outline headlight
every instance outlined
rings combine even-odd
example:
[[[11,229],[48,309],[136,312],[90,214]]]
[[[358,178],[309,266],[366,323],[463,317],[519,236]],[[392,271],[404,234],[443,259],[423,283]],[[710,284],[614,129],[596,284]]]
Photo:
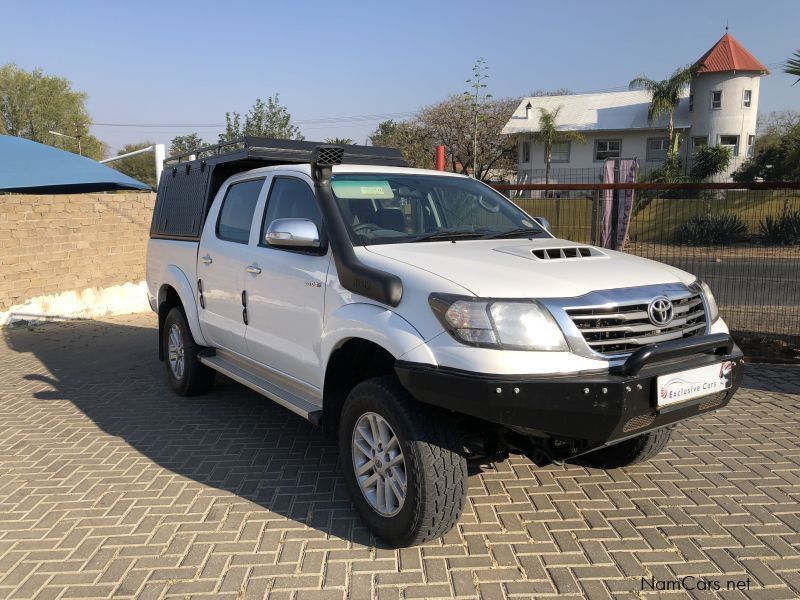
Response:
[[[513,301],[471,298],[446,294],[431,294],[429,302],[433,311],[447,331],[458,341],[473,346],[522,350],[549,351],[567,351],[567,345],[561,330],[549,312],[536,301]]]
[[[708,284],[698,279],[690,286],[703,295],[708,311],[709,324],[715,323],[719,318],[719,310],[715,299]]]

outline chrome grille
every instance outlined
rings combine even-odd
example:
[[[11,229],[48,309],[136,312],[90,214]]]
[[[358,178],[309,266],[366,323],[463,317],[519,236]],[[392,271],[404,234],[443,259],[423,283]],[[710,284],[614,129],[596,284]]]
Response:
[[[674,309],[674,319],[667,326],[656,326],[650,320],[648,314],[648,303],[566,309],[567,313],[591,349],[605,355],[614,355],[630,353],[647,344],[691,337],[704,334],[706,329],[706,317],[702,298],[698,293],[687,297],[671,299]]]

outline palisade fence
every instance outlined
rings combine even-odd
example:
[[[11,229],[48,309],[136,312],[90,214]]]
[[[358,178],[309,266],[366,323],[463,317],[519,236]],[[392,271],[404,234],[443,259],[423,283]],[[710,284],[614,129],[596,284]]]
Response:
[[[552,171],[550,183],[495,185],[496,189],[507,195],[528,214],[547,218],[556,237],[601,246],[605,237],[607,247],[614,249],[619,211],[624,209],[624,197],[632,191],[633,199],[627,234],[620,250],[666,263],[695,274],[708,283],[714,292],[723,316],[737,337],[784,341],[796,349],[800,343],[800,182],[714,183],[601,183],[602,171],[593,169],[575,169],[570,173]],[[609,212],[612,235],[603,236],[603,216]]]

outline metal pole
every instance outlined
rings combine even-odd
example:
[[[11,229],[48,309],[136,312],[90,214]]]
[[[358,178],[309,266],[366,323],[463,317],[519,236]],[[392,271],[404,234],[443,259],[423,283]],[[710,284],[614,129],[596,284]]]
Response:
[[[435,159],[435,169],[439,171],[445,171],[445,146],[441,145],[436,146]]]
[[[156,187],[158,187],[160,180],[161,175],[163,171],[163,167],[164,161],[166,157],[166,150],[164,144],[157,144],[153,146],[154,150],[155,169],[156,179]]]
[[[103,164],[127,158],[148,152],[154,152],[156,183],[157,188],[163,169],[163,164],[166,157],[166,150],[164,144],[157,144],[120,155],[98,161]]]
[[[140,149],[130,152],[112,157],[98,161],[102,164],[112,162],[130,157],[152,151],[155,149],[155,146],[148,146],[148,147]]]
[[[79,156],[82,156],[81,131],[81,124],[76,122],[75,124],[76,136],[75,136],[77,141],[78,149]]]

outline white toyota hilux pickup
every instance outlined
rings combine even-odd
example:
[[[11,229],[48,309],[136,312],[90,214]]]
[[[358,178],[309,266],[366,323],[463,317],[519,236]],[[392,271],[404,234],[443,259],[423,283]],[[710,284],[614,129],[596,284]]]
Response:
[[[647,460],[666,446],[674,423],[726,406],[741,381],[744,365],[707,285],[682,270],[630,255],[552,237],[543,220],[530,216],[486,184],[461,175],[408,168],[396,150],[358,146],[338,147],[260,138],[247,138],[167,160],[158,193],[147,257],[148,298],[160,324],[159,353],[174,391],[186,395],[208,392],[218,371],[337,435],[344,480],[358,512],[376,535],[396,546],[411,545],[439,536],[453,526],[465,506],[468,459],[501,460],[511,453],[522,453],[539,465],[577,459],[593,467],[611,469]]]

